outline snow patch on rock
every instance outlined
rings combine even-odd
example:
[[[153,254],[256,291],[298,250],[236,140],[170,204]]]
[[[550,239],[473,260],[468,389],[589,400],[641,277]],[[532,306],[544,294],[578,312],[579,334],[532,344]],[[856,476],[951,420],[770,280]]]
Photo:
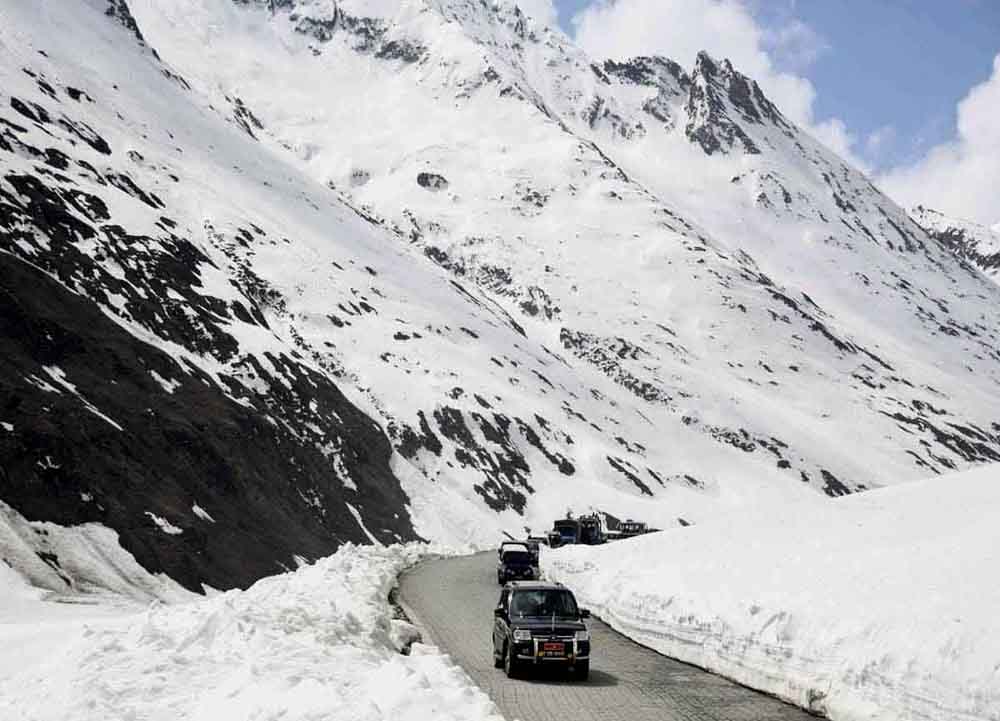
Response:
[[[215,523],[215,519],[204,509],[197,504],[192,505],[192,512],[199,518],[203,520],[208,522]]]
[[[144,512],[164,533],[171,535],[179,535],[183,533],[183,529],[173,525],[168,520],[149,511]]]

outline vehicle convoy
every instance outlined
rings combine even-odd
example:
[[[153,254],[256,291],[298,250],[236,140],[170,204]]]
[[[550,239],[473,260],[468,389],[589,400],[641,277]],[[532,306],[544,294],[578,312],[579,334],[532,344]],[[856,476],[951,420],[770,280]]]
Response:
[[[561,584],[517,581],[508,584],[502,589],[497,606],[494,610],[493,641],[494,666],[505,670],[507,676],[513,678],[530,669],[545,665],[556,665],[571,669],[577,678],[586,679],[589,674],[591,650],[591,633],[583,621],[591,615],[587,609],[580,609],[572,592]]]
[[[539,574],[538,565],[538,556],[532,553],[528,546],[522,543],[504,543],[499,550],[499,557],[497,565],[497,578],[498,584],[502,585],[508,581],[518,579],[537,579]]]
[[[598,515],[589,515],[576,518],[567,518],[554,521],[553,526],[553,531],[559,534],[559,545],[575,544],[592,545],[598,545],[606,542],[602,521]]]

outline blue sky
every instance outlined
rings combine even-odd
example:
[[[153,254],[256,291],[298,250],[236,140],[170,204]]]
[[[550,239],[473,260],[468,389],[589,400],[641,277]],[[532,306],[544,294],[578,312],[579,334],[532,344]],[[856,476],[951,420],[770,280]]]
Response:
[[[955,106],[973,87],[991,77],[993,57],[1000,53],[1000,0],[747,0],[755,18],[763,29],[777,29],[798,21],[811,30],[808,57],[777,50],[772,54],[778,69],[791,71],[811,81],[817,92],[813,107],[817,121],[837,116],[858,139],[855,150],[875,171],[914,162],[930,148],[955,137]],[[561,25],[572,35],[571,18],[590,4],[590,0],[555,0]],[[685,64],[692,62],[690,58],[675,58]]]

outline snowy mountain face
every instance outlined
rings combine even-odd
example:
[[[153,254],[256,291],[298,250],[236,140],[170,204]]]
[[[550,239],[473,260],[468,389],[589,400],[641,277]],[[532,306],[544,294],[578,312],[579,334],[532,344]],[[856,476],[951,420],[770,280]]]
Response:
[[[52,12],[29,2],[14,2],[0,31],[0,258],[4,369],[0,379],[0,498],[29,520],[109,525],[145,568],[165,572],[188,587],[241,585],[350,541],[487,540],[500,529],[542,528],[568,508],[594,508],[667,526],[750,505],[774,509],[1000,458],[996,286],[951,253],[853,170],[789,122],[753,82],[727,63],[700,54],[691,69],[666,58],[594,59],[510,5],[461,0],[75,0]]]
[[[932,209],[918,206],[912,210],[912,218],[933,237],[959,257],[978,267],[987,275],[997,281],[1000,270],[1000,226],[992,228],[972,222],[952,218]]]

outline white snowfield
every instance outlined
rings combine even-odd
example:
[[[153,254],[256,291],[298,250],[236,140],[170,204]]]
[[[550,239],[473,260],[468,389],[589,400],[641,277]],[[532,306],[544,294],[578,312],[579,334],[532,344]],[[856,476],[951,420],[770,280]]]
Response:
[[[542,566],[549,577],[566,583],[608,623],[644,645],[774,694],[839,721],[995,721],[1000,718],[1000,584],[996,583],[1000,560],[1000,468],[996,466],[884,489],[784,513],[748,514],[599,547],[572,547],[542,555]]]
[[[424,545],[358,547],[348,544],[330,557],[292,573],[266,578],[246,591],[235,591],[185,603],[116,609],[109,606],[71,606],[43,602],[21,577],[0,563],[0,643],[5,649],[15,644],[34,651],[15,663],[8,652],[0,657],[12,663],[0,663],[0,719],[15,721],[142,719],[146,721],[215,721],[219,719],[316,719],[354,721],[390,719],[394,721],[503,721],[491,700],[473,685],[468,676],[435,648],[415,643],[407,657],[398,648],[413,636],[413,626],[393,619],[388,595],[398,573],[425,553],[445,550]]]

